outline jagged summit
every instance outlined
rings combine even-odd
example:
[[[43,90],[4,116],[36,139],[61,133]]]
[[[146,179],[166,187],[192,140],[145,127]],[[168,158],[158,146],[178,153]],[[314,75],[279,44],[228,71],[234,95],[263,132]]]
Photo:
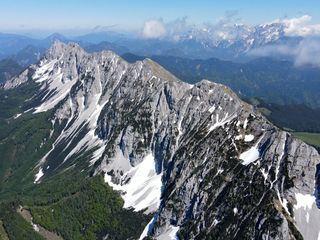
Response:
[[[65,43],[59,40],[55,40],[51,47],[48,49],[45,55],[45,58],[48,59],[53,59],[60,58],[62,55],[67,54],[72,54],[70,53],[77,54],[85,54],[85,51],[81,48],[79,44],[75,43]]]
[[[89,58],[92,57],[97,59],[101,58],[102,59],[119,59],[129,65],[126,61],[112,51],[106,51],[96,52],[91,54],[86,52],[85,50],[81,48],[79,44],[71,42],[69,43],[65,43],[61,41],[56,40],[50,48],[49,48],[45,57],[47,60],[54,59],[62,59],[64,54],[68,57],[71,57],[71,55],[76,56],[79,58],[85,57]],[[148,58],[144,59],[146,60],[141,61],[137,61],[134,65],[138,66],[142,64],[147,68],[150,68],[150,70],[160,77],[167,80],[180,81],[172,74],[166,70],[161,66],[159,64]]]
[[[60,64],[67,63],[72,60],[76,60],[80,63],[82,58],[88,61],[95,59],[99,65],[103,61],[108,60],[119,61],[124,64],[128,66],[132,66],[134,68],[143,68],[147,69],[154,74],[154,76],[158,77],[166,81],[181,82],[181,84],[186,84],[171,73],[169,72],[156,62],[148,58],[147,58],[142,61],[137,61],[136,63],[130,64],[115,53],[111,51],[104,51],[92,53],[88,53],[77,43],[72,42],[66,43],[59,40],[55,40],[51,47],[47,51],[43,58],[40,62],[40,66],[49,61],[53,61],[60,60]],[[11,81],[9,81],[5,84],[5,88],[16,87],[28,80],[25,76],[28,74],[24,73]],[[227,89],[228,87],[224,85],[205,80],[199,81],[206,84],[214,84],[221,87],[223,89]],[[35,65],[30,67],[35,70],[39,65]],[[233,92],[229,88],[228,92]],[[19,78],[19,82],[15,81]],[[28,68],[26,71],[28,72]],[[188,86],[191,87],[191,85]]]
[[[156,239],[172,239],[178,234],[179,239],[204,239],[209,236],[213,239],[302,239],[316,239],[319,233],[309,222],[318,223],[320,218],[314,195],[316,168],[320,158],[316,150],[274,126],[225,86],[204,80],[194,85],[187,84],[179,80],[156,63],[148,59],[130,64],[112,52],[88,54],[76,44],[55,42],[44,59],[37,65],[32,66],[6,87],[13,88],[28,82],[36,83],[40,88],[33,98],[34,106],[30,111],[34,114],[47,112],[52,125],[52,133],[40,144],[47,144],[48,151],[34,163],[34,184],[41,184],[71,167],[87,173],[87,176],[102,175],[105,181],[115,190],[120,192],[126,208],[152,215],[153,219],[142,234],[140,239],[148,235]]]

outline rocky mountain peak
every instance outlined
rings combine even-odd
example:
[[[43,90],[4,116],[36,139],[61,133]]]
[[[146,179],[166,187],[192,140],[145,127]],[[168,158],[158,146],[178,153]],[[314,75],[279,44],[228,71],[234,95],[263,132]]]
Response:
[[[315,239],[320,232],[307,222],[317,223],[320,219],[320,213],[314,196],[316,167],[320,160],[319,155],[315,149],[295,139],[288,133],[274,126],[248,104],[244,102],[226,86],[205,80],[193,85],[182,82],[156,63],[148,59],[130,64],[111,52],[88,54],[76,44],[66,44],[56,41],[39,65],[32,66],[28,71],[33,71],[30,80],[40,87],[34,98],[36,105],[32,110],[34,114],[49,112],[54,134],[50,136],[51,148],[37,163],[34,183],[38,184],[68,168],[81,166],[80,171],[85,171],[90,175],[103,175],[106,182],[115,190],[121,193],[125,207],[153,215],[153,219],[142,234],[141,239],[147,235],[160,239],[168,239],[178,234],[179,239],[203,239],[209,236],[213,239],[291,239]],[[19,87],[18,81],[13,79],[11,87]],[[25,79],[25,72],[17,79]]]
[[[56,40],[55,40],[51,47],[48,49],[46,54],[45,57],[48,60],[52,59],[56,59],[60,58],[64,55],[72,55],[70,54],[77,55],[81,55],[85,54],[85,51],[76,43],[63,43],[62,41]]]

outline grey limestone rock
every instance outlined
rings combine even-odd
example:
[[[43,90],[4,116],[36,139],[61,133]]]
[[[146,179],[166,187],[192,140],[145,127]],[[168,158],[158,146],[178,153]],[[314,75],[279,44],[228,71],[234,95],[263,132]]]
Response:
[[[42,165],[51,164],[50,171],[61,171],[58,167],[71,161],[76,162],[79,157],[87,154],[87,164],[95,174],[104,174],[112,179],[108,181],[116,189],[124,186],[134,178],[134,173],[143,162],[146,156],[151,153],[154,160],[154,176],[161,176],[161,193],[157,207],[149,208],[149,213],[154,213],[154,221],[148,232],[149,236],[156,239],[164,239],[170,235],[183,239],[316,239],[319,235],[319,229],[315,227],[320,220],[320,212],[316,205],[314,197],[316,166],[320,161],[320,157],[316,150],[273,125],[235,94],[228,87],[205,80],[194,85],[190,85],[179,80],[156,63],[148,59],[130,64],[111,52],[88,54],[77,45],[56,42],[39,65],[32,66],[17,78],[7,83],[6,89],[14,87],[31,80],[39,84],[39,95],[43,96],[34,112],[53,110],[52,122],[64,127],[54,144],[64,148],[53,149],[38,163]],[[26,78],[31,68],[35,72],[30,80]],[[136,181],[141,185],[149,183]],[[43,166],[45,178],[47,172]],[[153,175],[147,171],[145,175]],[[143,197],[148,197],[147,191]]]

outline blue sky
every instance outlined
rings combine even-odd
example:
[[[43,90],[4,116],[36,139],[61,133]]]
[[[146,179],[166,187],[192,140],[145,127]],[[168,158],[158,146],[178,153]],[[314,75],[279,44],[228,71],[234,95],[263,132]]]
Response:
[[[52,30],[80,28],[85,29],[89,29],[99,25],[103,26],[116,25],[115,29],[137,29],[141,28],[145,20],[162,18],[165,22],[186,16],[191,23],[214,22],[223,17],[226,11],[238,11],[238,15],[244,23],[253,24],[267,22],[277,18],[290,17],[295,17],[307,14],[312,16],[314,22],[320,22],[320,0],[222,0],[219,1],[209,0],[113,0],[6,0],[0,0],[0,30],[14,30],[41,29]]]

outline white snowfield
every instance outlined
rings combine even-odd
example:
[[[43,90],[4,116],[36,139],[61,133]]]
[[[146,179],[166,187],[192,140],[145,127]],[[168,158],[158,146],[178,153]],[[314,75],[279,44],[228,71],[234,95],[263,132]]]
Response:
[[[242,163],[244,165],[249,165],[249,164],[254,162],[260,158],[259,145],[260,142],[263,137],[262,135],[257,141],[256,144],[246,151],[240,154],[239,159],[243,160]],[[248,136],[247,139],[249,138],[250,142],[255,138],[254,137],[254,136],[250,134],[251,135],[247,135],[244,137]],[[247,120],[246,118],[245,123]],[[249,142],[249,141],[245,141],[248,142]]]
[[[146,209],[145,213],[150,213],[156,211],[160,204],[162,181],[161,182],[162,173],[157,175],[155,168],[155,163],[154,158],[152,154],[148,154],[141,163],[136,166],[131,168],[128,172],[126,172],[121,180],[122,184],[120,183],[119,185],[115,184],[111,181],[111,176],[105,173],[105,180],[113,189],[121,192],[124,200],[124,208],[134,208],[135,211]]]
[[[316,197],[310,194],[295,193],[295,197],[297,202],[293,209],[294,213],[294,218],[296,222],[298,229],[306,240],[320,240],[320,221],[320,210],[317,208],[316,203]]]
[[[244,161],[241,163],[244,165],[248,165],[253,162],[259,159],[260,155],[259,150],[257,147],[257,145],[256,145],[252,147],[248,150],[242,153],[239,158]]]
[[[250,142],[254,140],[254,135],[250,134],[249,135],[245,135],[244,141],[246,142]]]

